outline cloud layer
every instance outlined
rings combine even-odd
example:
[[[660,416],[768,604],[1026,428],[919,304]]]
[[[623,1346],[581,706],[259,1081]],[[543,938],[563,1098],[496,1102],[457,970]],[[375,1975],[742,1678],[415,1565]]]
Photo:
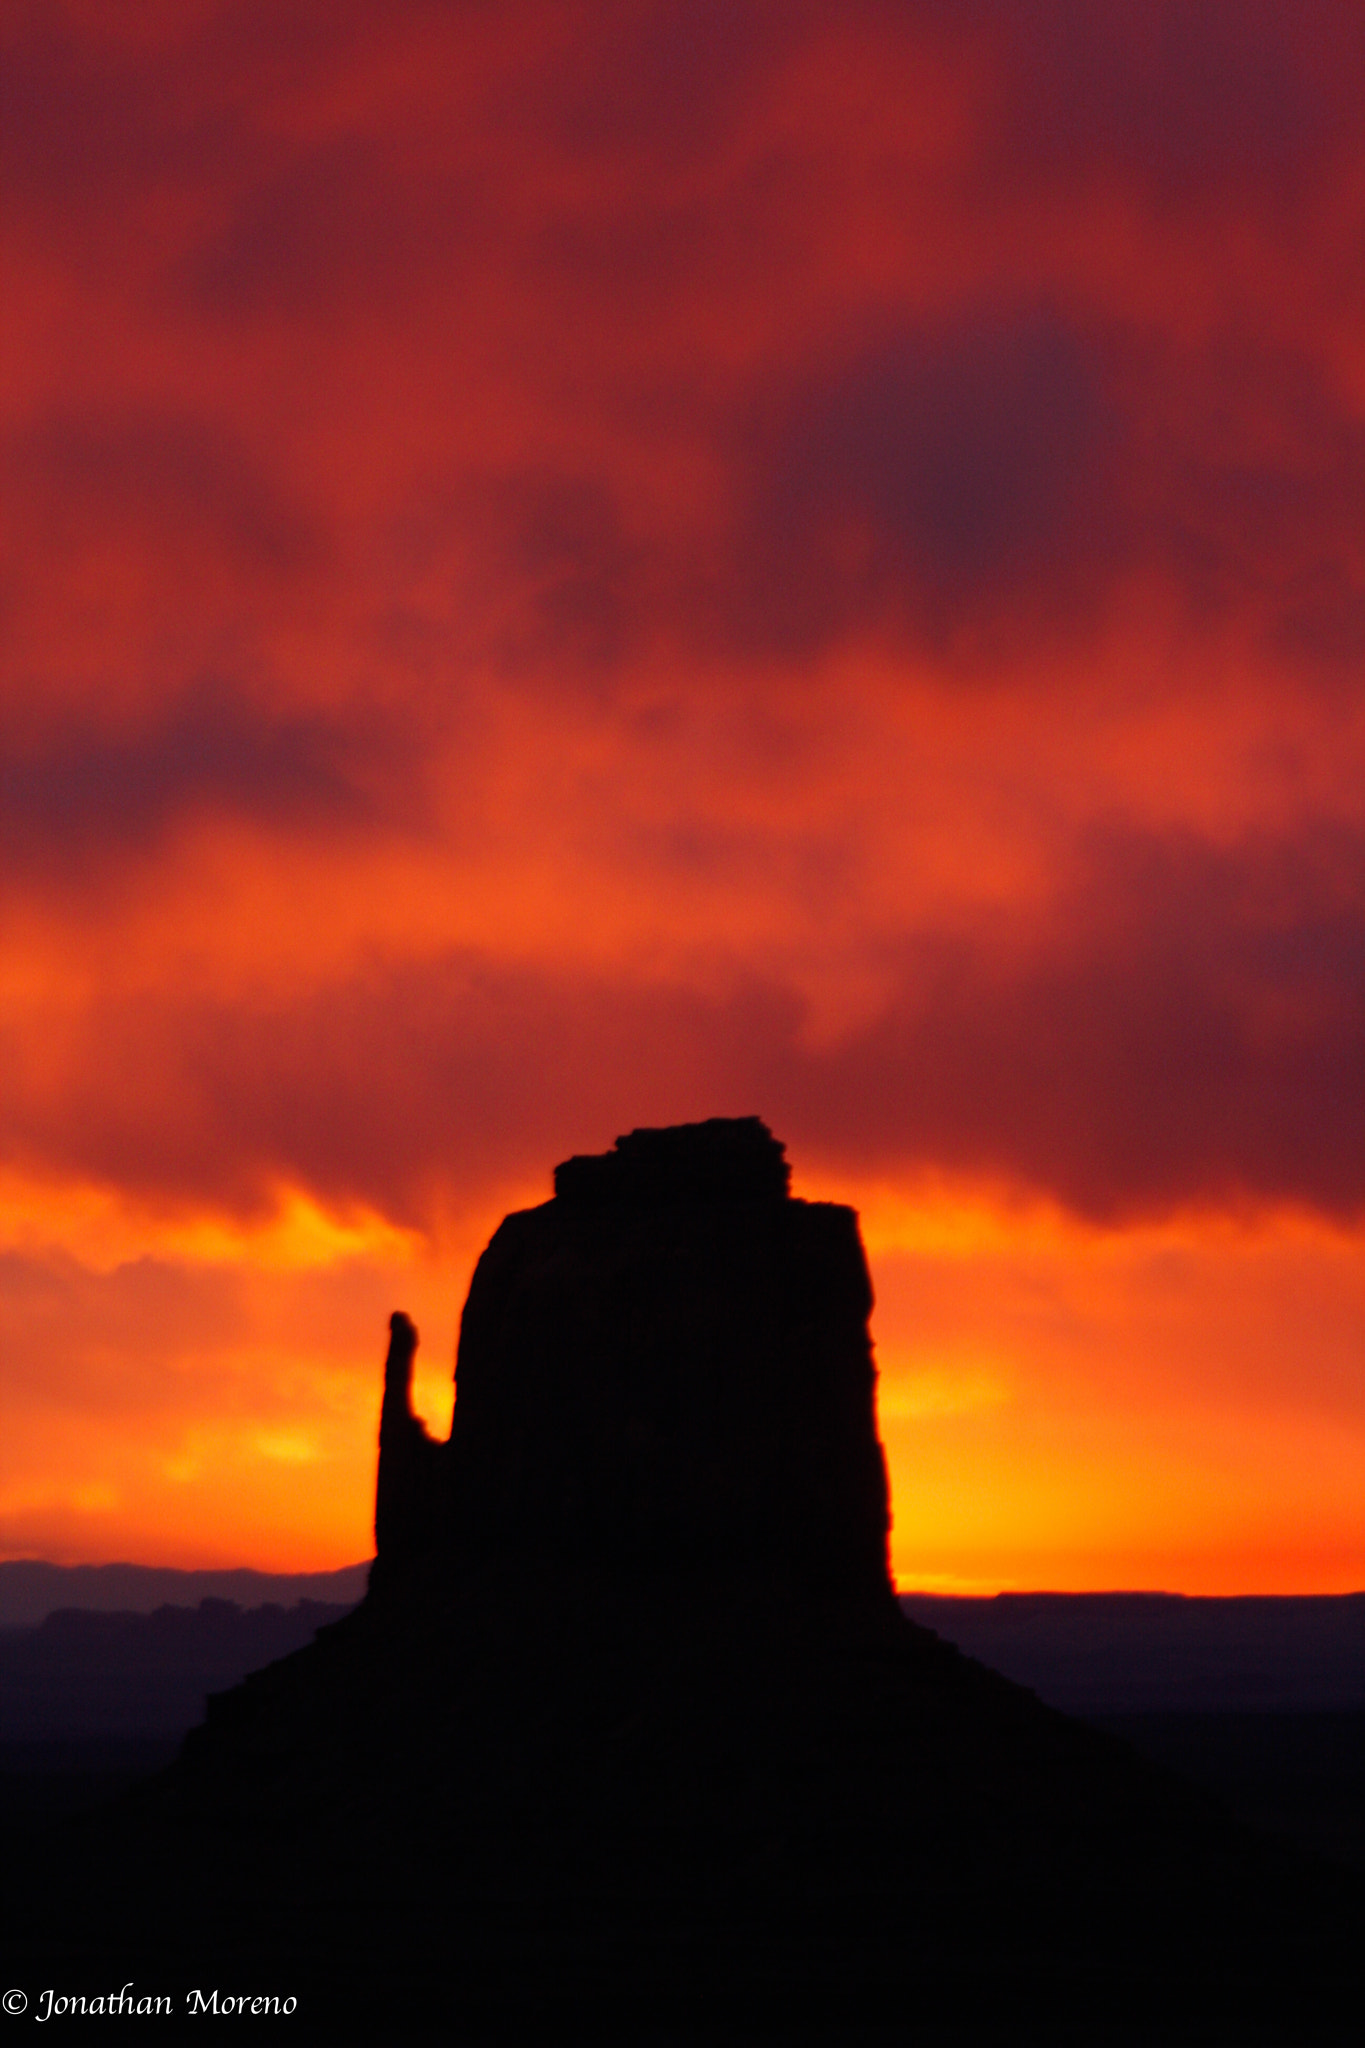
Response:
[[[1365,28],[1341,5],[846,4],[286,5],[227,0],[135,9],[75,0],[8,10],[0,27],[0,223],[7,377],[0,415],[1,1169],[46,1217],[63,1187],[162,1229],[256,1229],[295,1199],[431,1235],[636,1122],[759,1110],[803,1158],[847,1187],[964,1179],[1104,1229],[1173,1216],[1307,1214],[1349,1231],[1365,1212],[1361,1085],[1365,1032],[1365,352],[1359,292]]]

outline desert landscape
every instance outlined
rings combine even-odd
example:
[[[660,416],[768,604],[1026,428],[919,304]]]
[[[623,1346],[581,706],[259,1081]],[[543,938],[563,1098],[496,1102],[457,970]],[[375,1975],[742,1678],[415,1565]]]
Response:
[[[462,1320],[452,1434],[434,1441],[409,1406],[417,1331],[393,1313],[378,1442],[375,1561],[358,1607],[160,1608],[147,1617],[59,1613],[7,1643],[11,1701],[24,1647],[70,1644],[68,1712],[102,1664],[112,1693],[148,1671],[152,1640],[240,1659],[249,1643],[288,1652],[211,1698],[173,1763],[145,1777],[130,1752],[122,1798],[12,1805],[9,1922],[39,1976],[88,1985],[122,1966],[183,2004],[203,1978],[296,2000],[308,2026],[480,2039],[565,2029],[636,2038],[777,2038],[803,2025],[857,2039],[1004,2035],[1022,2022],[1119,2038],[1334,2039],[1358,1975],[1359,1842],[1255,1829],[1140,1739],[1058,1712],[908,1616],[887,1573],[888,1490],[875,1419],[869,1281],[853,1212],[791,1198],[783,1147],[753,1118],[635,1132],[556,1169],[553,1199],[504,1220],[478,1265]],[[1124,1700],[1121,1595],[1019,1630],[1019,1601],[988,1606],[1064,1690],[1076,1684],[1077,1643],[1109,1674],[1108,1708]],[[1336,1683],[1359,1738],[1362,1602],[1285,1605],[1281,1625],[1318,1645],[1317,1686]],[[1185,1633],[1185,1687],[1247,1683],[1209,1617]],[[1128,1654],[1149,1676],[1164,1619],[1168,1664],[1183,1605],[1128,1599]],[[36,1658],[30,1720],[56,1721]],[[1302,1659],[1281,1656],[1282,1684],[1314,1685]],[[141,1714],[185,1711],[166,1683]]]
[[[1360,2006],[1365,1428],[1365,392],[1365,11],[1336,0],[497,0],[37,0],[0,8],[0,1759],[6,2017],[20,2025],[211,2018],[331,2038],[678,2041],[1335,2042]]]

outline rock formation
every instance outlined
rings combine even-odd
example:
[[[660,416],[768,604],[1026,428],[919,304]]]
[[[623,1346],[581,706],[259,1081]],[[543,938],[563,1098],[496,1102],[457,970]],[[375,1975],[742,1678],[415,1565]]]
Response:
[[[385,1364],[381,1411],[375,1514],[376,1554],[388,1574],[431,1548],[443,1519],[443,1505],[449,1478],[449,1448],[434,1443],[412,1411],[411,1386],[418,1334],[410,1319],[400,1311],[390,1318],[390,1341]]]
[[[869,1281],[852,1211],[791,1199],[782,1148],[754,1118],[632,1133],[605,1155],[562,1164],[551,1201],[504,1221],[477,1266],[461,1328],[451,1439],[435,1444],[410,1412],[414,1327],[393,1316],[381,1416],[375,1565],[366,1602],[315,1642],[214,1701],[175,1768],[117,1815],[58,1845],[45,1876],[28,1855],[8,1910],[12,1944],[64,1985],[77,1973],[296,1992],[320,2039],[790,2040],[1332,2040],[1328,2015],[1352,2009],[1361,1890],[1290,1867],[1115,1740],[1068,1720],[902,1618],[886,1573],[887,1488],[874,1417]],[[34,1935],[45,1913],[67,1931]]]
[[[405,1316],[395,1314],[386,1373],[376,1502],[377,1587],[419,1555],[574,1557],[636,1573],[727,1572],[756,1566],[861,1605],[887,1599],[887,1484],[874,1416],[874,1376],[868,1323],[873,1297],[853,1211],[791,1198],[783,1148],[756,1118],[702,1124],[630,1133],[605,1156],[572,1158],[556,1169],[553,1201],[505,1219],[478,1263],[462,1319],[450,1443],[432,1444],[406,1402],[416,1333]]]

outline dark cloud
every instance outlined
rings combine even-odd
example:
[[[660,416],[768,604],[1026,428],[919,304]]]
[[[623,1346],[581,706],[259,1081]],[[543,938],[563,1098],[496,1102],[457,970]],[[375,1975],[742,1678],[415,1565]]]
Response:
[[[988,1],[887,6],[327,7],[254,1],[202,9],[160,36],[53,6],[10,10],[0,31],[6,192],[42,261],[34,322],[90,371],[7,427],[0,459],[15,544],[5,595],[39,683],[0,741],[7,871],[20,879],[163,846],[178,820],[211,812],[314,835],[411,815],[428,705],[397,648],[452,698],[469,673],[600,692],[664,650],[685,712],[715,672],[752,697],[798,684],[833,649],[871,637],[1004,682],[1041,638],[1085,640],[1119,588],[1156,588],[1177,613],[1291,664],[1296,701],[1322,667],[1351,679],[1365,639],[1365,425],[1333,342],[1350,311],[1331,221],[1354,203],[1364,29],[1350,8]],[[996,1171],[1097,1215],[1188,1200],[1299,1199],[1341,1214],[1360,1208],[1360,843],[1350,837],[1235,848],[1111,835],[1031,934],[906,938],[880,1018],[838,1048],[809,1052],[791,993],[749,984],[724,998],[592,972],[535,975],[474,954],[376,967],[286,1004],[109,998],[62,1098],[14,1092],[5,1114],[17,1154],[183,1200],[262,1203],[281,1179],[417,1216],[443,1175],[543,1164],[635,1121],[749,1108],[841,1158]],[[59,669],[73,592],[109,634],[110,711],[65,728],[33,703]],[[353,625],[393,716],[298,710]],[[963,99],[922,147],[919,52],[934,47]],[[1305,306],[1282,309],[1279,271],[1257,283],[1257,250],[1299,259]],[[206,660],[213,639],[262,649],[284,616],[282,664]],[[469,749],[470,815],[481,815],[504,764]],[[355,480],[335,524],[296,481],[311,465],[319,505],[329,476]],[[162,359],[184,385],[176,409],[139,398]],[[129,293],[119,310],[88,295],[88,253]],[[797,113],[781,126],[781,65],[802,58]],[[1215,313],[1182,302],[1194,265]],[[1222,294],[1223,242],[1242,267]]]
[[[999,50],[998,109],[985,159],[991,174],[1062,180],[1073,190],[1088,173],[1107,173],[1170,208],[1188,209],[1225,195],[1251,197],[1274,212],[1298,204],[1344,146],[1356,144],[1360,93],[1365,80],[1365,26],[1357,10],[1336,0],[1309,0],[1289,10],[1271,0],[1152,0],[1140,7],[1086,0],[1036,0],[1024,7],[1007,0],[968,1],[967,8],[935,11],[958,16],[958,29],[985,28]]]
[[[160,32],[57,4],[8,7],[0,32],[0,162],[7,194],[83,209],[159,184],[211,185],[241,204],[218,254],[244,290],[253,251],[263,265],[251,291],[287,284],[282,258],[292,249],[309,277],[322,279],[321,258],[361,232],[379,259],[371,212],[399,198],[380,158],[354,153],[368,135],[364,96],[347,89],[366,77],[387,93],[404,64],[415,77],[448,77],[452,102],[509,140],[514,155],[656,179],[714,161],[746,127],[791,58],[813,52],[831,78],[868,73],[885,93],[910,92],[929,53],[952,55],[976,76],[983,138],[975,172],[991,183],[1115,179],[1160,206],[1194,208],[1228,192],[1280,213],[1359,142],[1356,115],[1365,73],[1365,23],[1345,0],[1303,0],[1291,10],[1268,0],[1151,0],[1141,8],[1098,0],[845,0],[845,4],[645,0],[560,9],[514,0],[497,9],[434,4],[254,5],[235,0],[166,17]],[[333,107],[358,109],[349,134],[317,148],[289,138],[299,107],[339,81]],[[330,174],[336,178],[335,222],[322,202]],[[368,193],[360,168],[381,172]],[[452,133],[448,161],[467,139]]]
[[[1365,841],[1356,833],[1324,831],[1299,843],[1252,844],[1227,853],[1197,839],[1111,833],[1091,839],[1081,879],[1057,907],[1052,933],[1001,954],[949,940],[910,947],[899,990],[878,1021],[836,1053],[803,1104],[803,1119],[834,1150],[851,1147],[866,1164],[897,1165],[908,1157],[1021,1181],[1088,1215],[1111,1219],[1188,1204],[1294,1202],[1345,1218],[1365,1210],[1365,1094]],[[798,1062],[791,1079],[809,1089],[810,1068]]]
[[[76,1057],[59,1106],[20,1085],[21,1057],[13,1051],[2,1122],[16,1151],[133,1191],[151,1201],[222,1206],[244,1213],[269,1209],[280,1185],[303,1185],[330,1202],[372,1204],[403,1223],[423,1222],[444,1188],[466,1195],[509,1173],[547,1174],[558,1145],[580,1150],[617,1118],[667,1122],[739,1101],[723,1080],[717,1048],[750,1032],[750,1015],[768,1016],[775,998],[746,996],[729,1005],[691,994],[519,970],[480,955],[455,952],[435,961],[374,967],[285,1003],[183,1003],[172,993],[104,1003],[97,1033]],[[788,1036],[795,1022],[790,1003],[778,1002]]]
[[[727,996],[587,975],[550,976],[466,953],[372,969],[281,1006],[181,1004],[173,994],[106,1003],[57,1106],[16,1089],[5,1113],[13,1144],[53,1169],[116,1182],[149,1198],[252,1209],[283,1184],[307,1186],[328,1202],[372,1204],[402,1222],[421,1222],[451,1187],[467,1196],[492,1180],[545,1172],[565,1152],[597,1148],[634,1123],[757,1111],[803,1156],[862,1170],[960,1169],[1040,1192],[1087,1216],[1114,1220],[1181,1206],[1295,1203],[1342,1218],[1365,1211],[1365,840],[1326,832],[1307,845],[1251,844],[1229,853],[1196,839],[1113,834],[1094,840],[1046,935],[927,936],[906,946],[879,1015],[835,1046],[807,1047],[802,1003],[774,985],[738,984]]]
[[[497,231],[494,197],[473,171],[408,169],[402,164],[399,138],[351,133],[298,153],[266,179],[246,184],[224,225],[205,237],[174,270],[173,286],[194,310],[217,317],[274,313],[305,322],[330,318],[339,307],[366,311],[377,293],[389,307],[427,295],[433,282],[453,292],[473,257],[488,257]]]
[[[27,555],[76,553],[96,537],[174,559],[195,542],[222,564],[254,576],[297,581],[325,563],[331,550],[325,525],[285,486],[270,462],[255,453],[241,434],[199,415],[136,405],[50,412],[10,432],[0,444],[0,467],[17,545]]]
[[[373,49],[381,24],[369,0],[337,0],[321,12],[303,0],[221,0],[221,4],[162,10],[160,21],[149,20],[144,10],[92,9],[59,0],[18,0],[0,15],[0,188],[9,201],[36,204],[50,217],[62,214],[81,236],[146,193],[229,187],[242,175],[267,176],[286,145],[270,111],[308,85],[316,88]],[[424,10],[409,1],[386,13],[389,42],[404,17],[415,24]]]
[[[603,7],[588,22],[542,13],[538,38],[519,33],[517,8],[498,17],[426,11],[373,39],[397,72],[405,42],[413,104],[387,119],[354,94],[351,123],[295,136],[288,116],[235,151],[215,218],[169,273],[170,291],[196,314],[229,320],[269,313],[300,324],[328,324],[444,302],[457,332],[470,294],[535,298],[562,346],[592,345],[607,307],[623,316],[682,301],[728,242],[727,219],[747,211],[729,179],[723,193],[679,175],[706,166],[751,116],[753,98],[791,45],[799,22],[769,9],[736,10],[701,0],[663,0],[660,5]],[[449,80],[449,108],[431,104],[430,80]],[[349,64],[366,69],[364,51],[347,53]]]
[[[15,9],[1,33],[12,205],[63,208],[143,285],[144,313],[208,328],[261,317],[321,348],[346,317],[370,334],[375,393],[409,390],[413,418],[431,418],[431,468],[449,470],[481,584],[468,601],[500,666],[609,676],[662,639],[696,656],[801,658],[870,631],[985,663],[1047,634],[1084,635],[1120,579],[1159,570],[1201,621],[1256,607],[1267,644],[1311,665],[1353,660],[1362,635],[1360,410],[1322,363],[1249,339],[1245,304],[1212,339],[1191,341],[1177,282],[1152,276],[1148,311],[1116,310],[1100,242],[1182,210],[1296,253],[1314,248],[1320,216],[1288,237],[1281,214],[1358,154],[1365,25],[1333,2],[1123,6],[1061,0],[739,7],[658,0],[577,10],[222,4],[158,35],[100,30],[63,8]],[[151,561],[195,533],[253,575],[305,579],[326,555],[322,522],[209,416],[251,414],[255,394],[230,391],[201,416],[43,419],[22,430],[7,478],[54,556],[101,493]],[[944,53],[964,98],[962,160],[925,158],[915,136],[926,53]],[[649,526],[639,476],[687,441],[715,476],[711,501]],[[498,381],[496,336],[504,337],[518,400],[496,399],[507,473],[489,485],[487,441],[471,456],[463,433]],[[792,65],[833,93],[794,134],[766,134]],[[910,219],[925,251],[870,273],[840,247],[903,242]],[[408,349],[450,335],[449,387]],[[345,368],[329,424],[343,443],[359,383]],[[1064,204],[1114,202],[1110,228],[1059,220]],[[1241,417],[1249,403],[1277,412],[1279,436],[1259,445]],[[384,530],[411,480],[375,480]],[[120,208],[126,267],[106,230]],[[1010,209],[1042,188],[1023,229]],[[166,197],[190,195],[171,232]]]
[[[421,803],[408,772],[406,749],[371,717],[270,710],[240,687],[213,676],[156,709],[150,720],[101,730],[90,722],[0,739],[0,836],[10,886],[46,872],[95,879],[122,856],[145,853],[186,818],[229,814],[277,828],[343,831],[415,814]]]
[[[863,346],[831,351],[819,365],[770,363],[760,388],[735,405],[693,406],[691,429],[728,485],[711,525],[648,529],[609,475],[538,468],[452,487],[446,496],[447,544],[461,527],[476,562],[465,619],[483,631],[502,668],[603,683],[662,640],[693,658],[805,660],[868,633],[987,675],[1042,642],[1085,643],[1135,576],[1156,580],[1196,629],[1242,628],[1303,681],[1339,677],[1361,647],[1365,601],[1365,420],[1328,370],[1305,354],[1223,328],[1194,348],[1131,325],[1002,304],[976,308],[945,323],[898,324]]]
[[[1365,418],[1327,369],[1299,352],[1259,345],[1244,335],[1223,333],[1198,358],[1154,348],[1131,395],[1140,440],[1147,452],[1147,479],[1133,495],[1134,556],[1157,562],[1197,616],[1246,621],[1300,676],[1335,671],[1357,651],[1365,596]]]
[[[60,5],[21,5],[6,9],[0,28],[0,184],[11,210],[21,203],[69,213],[94,201],[101,218],[112,204],[163,180],[200,180],[232,158],[241,143],[241,118],[229,95],[203,92],[204,80],[186,69],[178,38],[167,47],[150,38],[90,35],[78,16]]]
[[[814,11],[806,0],[754,0],[740,8],[725,0],[656,0],[645,6],[627,2],[594,10],[598,36],[576,35],[568,48],[556,51],[554,67],[541,81],[546,125],[560,147],[577,156],[615,158],[625,151],[677,166],[711,155],[746,118],[755,94],[794,45],[810,33]]]
[[[465,475],[413,502],[393,525],[390,542],[399,575],[428,579],[447,562],[464,644],[508,678],[550,674],[553,686],[599,689],[609,684],[658,632],[668,609],[667,587],[678,561],[668,549],[630,530],[621,497],[607,477],[538,465],[497,475]]]
[[[1018,645],[1042,631],[1084,632],[1121,542],[1114,483],[1122,426],[1103,389],[1104,363],[1094,343],[1068,322],[1042,311],[981,308],[945,325],[895,326],[867,344],[835,350],[814,369],[805,361],[767,366],[760,386],[733,403],[667,398],[726,485],[723,504],[705,518],[663,523],[630,503],[629,478],[544,463],[493,475],[459,475],[414,501],[393,525],[391,546],[407,572],[428,574],[444,553],[466,563],[460,588],[463,631],[505,674],[546,676],[554,686],[604,688],[660,644],[682,649],[688,659],[805,658],[868,632],[943,651],[961,636]]]
[[[774,640],[793,653],[874,624],[942,643],[964,625],[996,622],[1003,607],[1083,605],[1088,591],[1077,570],[1094,571],[1116,431],[1104,398],[1098,354],[1074,326],[1049,313],[988,308],[939,327],[904,328],[763,400],[741,442],[750,478],[746,526],[735,551],[729,629],[748,641]]]

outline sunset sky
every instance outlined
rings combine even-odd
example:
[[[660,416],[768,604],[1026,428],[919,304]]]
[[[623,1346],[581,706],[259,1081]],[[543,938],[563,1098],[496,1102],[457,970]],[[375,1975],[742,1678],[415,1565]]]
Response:
[[[365,0],[14,0],[0,12],[0,1373],[0,1555],[313,1570],[369,1555],[380,1378],[389,1310],[406,1307],[421,1328],[419,1405],[444,1435],[458,1316],[475,1258],[505,1210],[547,1198],[553,1163],[637,1125],[758,1113],[787,1144],[796,1192],[857,1205],[868,1252],[901,1585],[1334,1592],[1365,1586],[1365,21],[1353,0],[667,0]]]

